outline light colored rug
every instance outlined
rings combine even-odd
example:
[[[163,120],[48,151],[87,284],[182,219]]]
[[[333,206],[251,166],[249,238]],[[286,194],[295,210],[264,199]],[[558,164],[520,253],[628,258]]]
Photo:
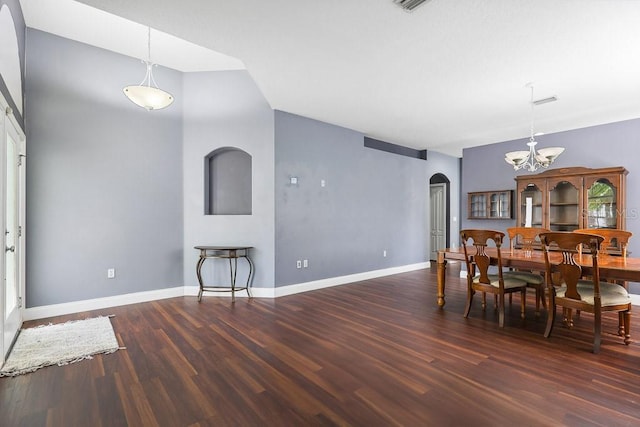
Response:
[[[92,358],[92,355],[103,353],[113,353],[120,348],[109,317],[98,317],[82,320],[72,321],[61,324],[50,324],[32,328],[22,329],[5,363],[0,371],[0,376],[15,376],[34,371],[40,368],[56,364],[60,366]]]

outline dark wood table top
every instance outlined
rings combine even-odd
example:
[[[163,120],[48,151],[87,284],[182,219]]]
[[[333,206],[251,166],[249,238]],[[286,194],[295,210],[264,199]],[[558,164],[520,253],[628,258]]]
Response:
[[[601,277],[607,278],[640,282],[640,258],[624,257],[615,255],[601,254],[598,257],[598,265]],[[508,249],[501,251],[501,255],[503,267],[526,268],[544,270],[545,265],[544,252],[537,250],[531,251],[530,255],[527,255],[524,250],[517,249],[512,252]],[[446,260],[455,260],[464,261],[464,249],[461,247],[453,249],[446,249],[442,251]],[[583,254],[580,256],[576,257],[576,261],[588,271],[591,265],[591,255]],[[560,262],[561,257],[561,253],[551,253],[551,262]],[[493,258],[496,254],[496,248],[487,248],[487,254]]]

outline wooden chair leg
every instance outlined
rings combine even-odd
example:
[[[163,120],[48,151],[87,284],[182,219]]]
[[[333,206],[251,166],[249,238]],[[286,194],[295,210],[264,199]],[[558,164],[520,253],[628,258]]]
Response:
[[[484,291],[482,294],[482,301],[481,306],[483,311],[487,310],[486,309],[486,294]]]
[[[630,311],[625,311],[624,313],[623,311],[624,325],[625,333],[624,337],[624,341],[625,345],[629,345],[630,343],[630,333],[631,315]]]
[[[475,293],[475,291],[471,289],[469,289],[467,294],[467,298],[466,305],[464,313],[464,317],[467,318],[470,312],[471,307],[474,293]]]
[[[564,315],[563,321],[566,325],[568,328],[572,328],[574,326],[573,321],[573,309],[567,308],[563,308],[563,317]]]
[[[545,331],[544,336],[545,338],[549,338],[551,334],[555,320],[556,312],[556,308],[555,304],[554,295],[551,293],[547,310],[547,322]]]
[[[623,336],[625,335],[625,331],[626,329],[624,323],[624,314],[625,312],[620,311],[619,313],[618,311],[619,323],[618,336]]]
[[[525,319],[525,315],[526,297],[527,290],[528,289],[524,288],[523,289],[521,292],[521,318],[524,319]]]

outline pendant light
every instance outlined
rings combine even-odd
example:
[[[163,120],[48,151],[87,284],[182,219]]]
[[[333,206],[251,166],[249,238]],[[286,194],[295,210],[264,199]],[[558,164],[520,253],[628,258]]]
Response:
[[[535,147],[537,143],[534,132],[534,107],[537,103],[533,99],[534,88],[532,83],[528,83],[525,87],[530,87],[531,91],[531,97],[530,101],[531,109],[531,116],[530,139],[527,145],[530,149],[526,150],[509,152],[505,154],[505,161],[513,166],[515,170],[524,169],[531,172],[536,171],[539,167],[546,168],[564,151],[564,147],[553,147],[543,148],[537,151]]]
[[[148,110],[148,111],[161,109],[165,108],[173,103],[174,99],[170,93],[158,88],[152,73],[152,69],[156,64],[151,63],[151,30],[148,26],[148,57],[146,61],[142,60],[146,65],[146,73],[144,78],[139,85],[132,85],[128,86],[123,89],[124,94],[135,104]]]

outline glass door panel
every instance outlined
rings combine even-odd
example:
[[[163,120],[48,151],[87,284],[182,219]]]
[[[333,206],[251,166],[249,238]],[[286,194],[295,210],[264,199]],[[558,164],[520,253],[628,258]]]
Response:
[[[478,194],[470,196],[470,218],[487,218],[487,201],[486,194]]]
[[[520,222],[519,226],[524,227],[543,227],[543,211],[542,192],[540,188],[534,184],[529,184],[521,193],[520,201],[521,199],[520,212]]]
[[[571,231],[580,228],[579,195],[579,189],[570,182],[566,181],[561,181],[549,192],[549,228],[553,231]]]
[[[616,188],[606,179],[596,181],[588,190],[587,195],[587,210],[588,218],[586,228],[617,228],[617,211],[618,209],[616,204],[617,196]]]

